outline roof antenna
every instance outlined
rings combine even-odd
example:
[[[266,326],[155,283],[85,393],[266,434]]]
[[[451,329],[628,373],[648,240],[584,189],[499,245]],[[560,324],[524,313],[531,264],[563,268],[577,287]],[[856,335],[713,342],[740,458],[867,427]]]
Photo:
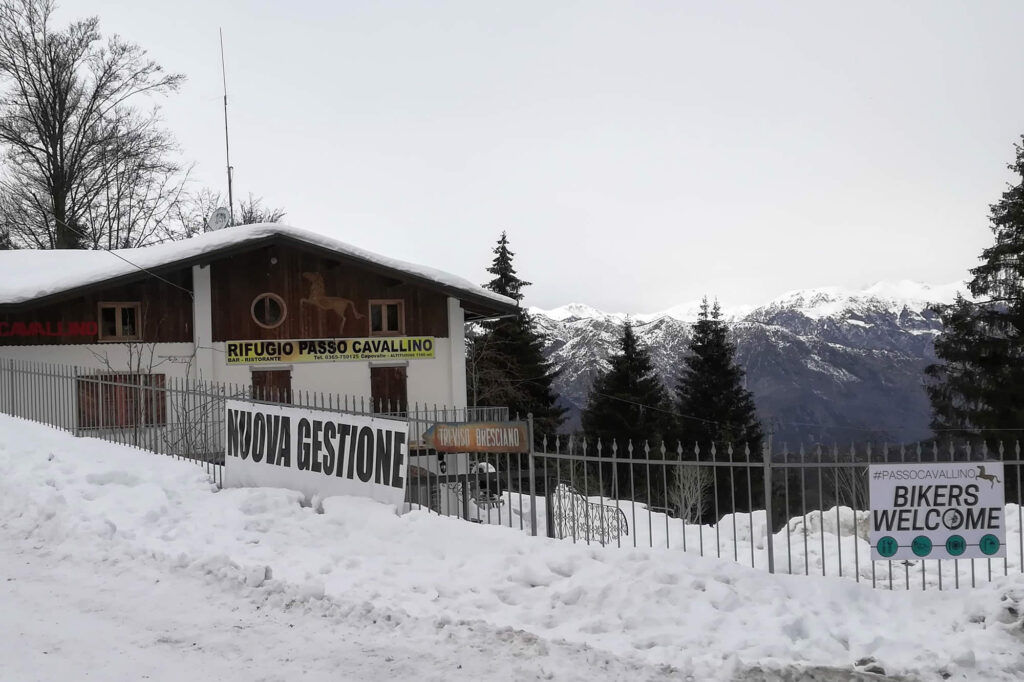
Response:
[[[230,163],[230,153],[229,146],[228,127],[226,77],[226,72],[224,56],[223,35],[223,31],[219,27],[222,70],[224,111],[225,133],[225,145],[227,172],[228,190],[228,206],[231,224],[234,224],[233,203],[233,191],[232,184],[233,168]]]

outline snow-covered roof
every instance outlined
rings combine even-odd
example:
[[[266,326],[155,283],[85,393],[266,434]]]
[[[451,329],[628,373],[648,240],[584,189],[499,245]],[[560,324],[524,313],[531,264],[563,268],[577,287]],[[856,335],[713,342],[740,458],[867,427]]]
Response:
[[[504,311],[517,305],[515,300],[499,295],[458,276],[433,268],[386,257],[317,233],[281,224],[261,224],[231,227],[194,236],[188,239],[132,249],[108,251],[98,250],[24,250],[0,251],[0,305],[20,304],[112,280],[144,274],[144,270],[156,270],[185,265],[225,251],[235,251],[247,245],[277,239],[288,240],[357,260],[439,288],[463,300],[468,300]]]

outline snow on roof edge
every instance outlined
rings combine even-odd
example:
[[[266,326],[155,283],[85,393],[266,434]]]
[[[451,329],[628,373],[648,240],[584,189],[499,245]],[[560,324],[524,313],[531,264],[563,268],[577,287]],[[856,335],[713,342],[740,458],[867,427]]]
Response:
[[[275,236],[289,237],[308,244],[395,270],[504,305],[517,306],[515,300],[490,291],[459,276],[437,269],[384,256],[318,233],[279,223],[267,223],[232,227],[197,235],[188,239],[132,249],[115,250],[111,254],[101,250],[40,250],[32,249],[0,251],[0,304],[16,304],[70,291],[76,288],[136,273],[141,269],[149,270],[196,258],[228,248]]]

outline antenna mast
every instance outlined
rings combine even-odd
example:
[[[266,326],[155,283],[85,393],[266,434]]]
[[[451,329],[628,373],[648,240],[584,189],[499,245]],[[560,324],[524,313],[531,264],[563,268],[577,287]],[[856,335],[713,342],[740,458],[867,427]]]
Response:
[[[233,190],[232,183],[233,169],[230,163],[230,155],[228,129],[228,120],[227,107],[228,103],[226,85],[226,72],[224,55],[223,36],[223,31],[219,28],[222,70],[224,113],[225,135],[225,143],[228,189],[228,206],[230,215],[231,223],[234,224],[233,206]]]

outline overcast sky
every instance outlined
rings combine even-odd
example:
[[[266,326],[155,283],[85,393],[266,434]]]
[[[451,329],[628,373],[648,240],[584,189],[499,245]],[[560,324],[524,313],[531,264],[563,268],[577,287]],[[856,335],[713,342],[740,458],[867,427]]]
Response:
[[[186,73],[189,82],[161,106],[198,183],[226,190],[218,28],[224,29],[236,198],[252,193],[288,210],[286,221],[395,257],[435,266],[483,283],[496,237],[507,229],[520,275],[532,282],[525,303],[548,308],[576,301],[613,311],[652,312],[708,294],[728,305],[763,302],[788,290],[829,285],[857,288],[884,279],[944,283],[964,277],[990,239],[987,212],[1012,177],[1005,167],[1023,130],[1024,2],[681,2],[439,2],[152,0],[64,0],[60,18],[98,14],[102,29],[141,44],[168,70]]]

